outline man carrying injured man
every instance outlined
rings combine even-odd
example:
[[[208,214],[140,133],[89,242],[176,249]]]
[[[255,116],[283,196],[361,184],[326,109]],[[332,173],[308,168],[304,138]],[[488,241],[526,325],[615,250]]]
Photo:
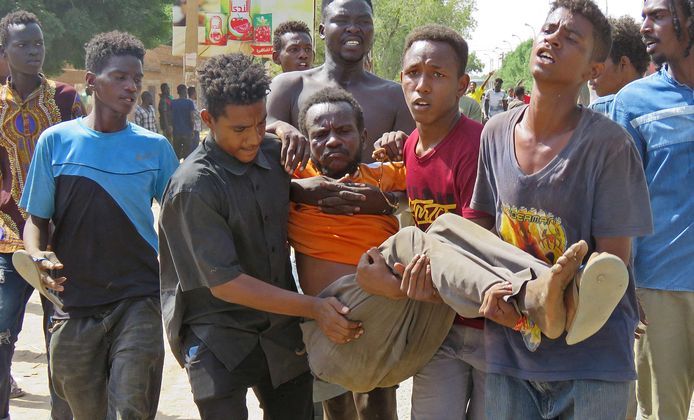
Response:
[[[320,378],[357,392],[367,392],[376,388],[393,386],[417,372],[432,357],[447,335],[456,312],[465,317],[477,317],[481,313],[499,324],[523,331],[529,319],[540,328],[525,331],[529,350],[539,345],[539,330],[553,340],[568,330],[567,342],[571,344],[584,340],[599,330],[623,295],[628,282],[627,269],[620,259],[608,254],[594,254],[583,269],[578,270],[589,249],[584,240],[572,245],[551,267],[473,223],[453,214],[441,215],[425,233],[414,227],[405,228],[388,239],[377,249],[371,248],[397,230],[397,224],[391,227],[388,220],[393,216],[329,215],[305,204],[292,204],[289,225],[289,240],[297,250],[297,264],[302,287],[307,293],[334,296],[351,308],[350,318],[362,322],[365,332],[359,339],[339,344],[329,341],[312,320],[302,325],[312,371]],[[301,125],[311,144],[314,171],[332,177],[346,174],[358,182],[377,183],[379,176],[385,194],[398,189],[398,178],[405,175],[391,165],[368,167],[358,164],[360,142],[344,138],[365,138],[363,126],[358,123],[360,110],[343,91],[334,89],[316,93],[301,111]],[[333,243],[324,234],[326,229],[314,229],[318,225],[332,227]],[[360,247],[367,250],[357,262],[356,252],[342,252]],[[367,233],[363,224],[363,217],[372,217]],[[355,233],[360,243],[350,242],[349,232]]]

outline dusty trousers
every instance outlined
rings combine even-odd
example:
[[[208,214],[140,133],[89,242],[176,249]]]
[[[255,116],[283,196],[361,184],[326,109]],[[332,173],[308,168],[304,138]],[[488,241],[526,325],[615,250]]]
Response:
[[[337,384],[356,392],[367,392],[377,387],[394,386],[418,372],[439,349],[450,329],[456,312],[464,317],[473,318],[479,316],[478,310],[486,291],[495,284],[506,281],[511,283],[514,296],[526,282],[536,278],[549,270],[548,265],[512,245],[505,242],[489,231],[457,215],[445,214],[435,220],[426,233],[414,227],[405,228],[384,242],[379,248],[390,267],[399,262],[406,264],[417,254],[427,253],[431,261],[432,280],[445,304],[434,304],[407,299],[393,300],[367,293],[358,286],[354,275],[343,276],[321,292],[320,297],[333,296],[350,308],[349,318],[363,323],[364,333],[360,338],[346,344],[334,344],[322,332],[314,320],[301,324],[311,369],[315,375],[325,381]]]

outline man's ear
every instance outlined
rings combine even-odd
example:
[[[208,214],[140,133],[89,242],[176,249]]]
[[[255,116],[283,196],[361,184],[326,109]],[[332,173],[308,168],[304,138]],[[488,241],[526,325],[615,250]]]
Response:
[[[626,70],[631,67],[632,67],[632,64],[628,56],[621,56],[619,62],[620,71],[622,71]]]
[[[272,56],[272,60],[275,64],[280,65],[281,65],[280,61],[279,60],[279,51],[274,51],[273,49]]]
[[[203,108],[200,113],[201,120],[203,121],[212,132],[214,132],[214,128],[215,124],[213,116],[212,116],[206,108]]]
[[[318,29],[320,39],[325,39],[325,25],[321,22]]]
[[[468,74],[463,74],[463,75],[459,77],[458,81],[457,96],[459,100],[466,93],[468,86],[470,82],[470,79]]]
[[[593,63],[592,63],[589,70],[589,74],[586,76],[584,76],[584,81],[591,80],[598,78],[604,72],[604,68],[605,68],[604,62],[595,62]]]

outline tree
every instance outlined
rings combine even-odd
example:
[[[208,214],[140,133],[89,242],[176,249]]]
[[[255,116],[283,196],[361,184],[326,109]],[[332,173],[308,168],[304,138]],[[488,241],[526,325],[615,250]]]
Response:
[[[46,48],[46,59],[44,65],[44,72],[49,75],[59,73],[63,66],[68,63],[78,68],[84,68],[84,45],[94,34],[115,30],[127,31],[140,38],[148,49],[163,43],[171,43],[171,0],[165,0],[77,0],[11,0],[0,2],[0,17],[14,10],[24,9],[36,14],[42,23]]]
[[[407,35],[412,29],[422,25],[435,23],[445,25],[459,32],[462,36],[467,38],[475,25],[472,15],[475,10],[475,0],[379,0],[374,3],[375,32],[376,36],[373,51],[374,70],[376,74],[384,78],[395,79],[399,76],[404,42]]]
[[[530,91],[533,81],[529,68],[529,61],[532,48],[532,40],[527,40],[518,45],[515,50],[509,53],[504,57],[502,65],[499,71],[493,77],[501,77],[504,81],[504,88],[515,87],[519,80],[523,80],[522,85],[526,88],[526,92]]]
[[[484,71],[484,65],[480,59],[476,55],[473,51],[469,55],[466,70],[467,73],[480,73]]]

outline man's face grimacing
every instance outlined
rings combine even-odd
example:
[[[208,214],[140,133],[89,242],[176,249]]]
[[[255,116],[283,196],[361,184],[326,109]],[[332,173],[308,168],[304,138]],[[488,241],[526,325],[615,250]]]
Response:
[[[45,53],[44,39],[42,31],[38,24],[34,23],[26,24],[12,24],[8,26],[8,36],[6,42],[7,46],[3,46],[4,55],[11,70],[20,74],[35,75],[40,72],[44,61]]]
[[[669,0],[646,0],[642,11],[643,21],[641,28],[641,33],[646,46],[646,50],[656,64],[661,65],[666,62],[678,59],[684,56],[684,49],[689,43],[689,38],[687,28],[689,23],[682,18],[684,15],[680,1],[675,1],[677,13],[680,18],[681,35],[681,39],[677,39],[677,35],[673,23],[673,16],[669,6]]]
[[[604,64],[593,60],[594,39],[592,23],[582,15],[571,13],[568,9],[560,7],[549,14],[540,32],[535,40],[531,54],[530,69],[535,81],[564,85],[579,85],[591,79],[597,78],[602,71]]]
[[[346,62],[358,62],[372,49],[374,30],[372,10],[364,0],[335,0],[326,7],[323,12],[323,22],[319,27],[319,35],[325,39],[326,47],[333,57],[338,58]]]
[[[337,102],[335,103],[318,103],[311,106],[306,113],[306,131],[310,143],[311,159],[316,168],[323,174],[332,178],[339,178],[345,175],[353,173],[359,165],[362,147],[366,137],[366,130],[358,128],[356,115],[350,104],[346,102]]]
[[[470,78],[465,74],[459,74],[460,68],[457,56],[454,49],[448,43],[435,41],[420,40],[414,42],[406,52],[403,59],[403,69],[401,73],[402,88],[407,105],[415,121],[420,124],[432,124],[457,112],[459,99],[464,94]]]
[[[209,128],[214,139],[221,149],[243,163],[250,163],[256,158],[265,133],[267,116],[265,99],[252,104],[244,105],[227,104],[221,114],[215,118],[206,108],[201,113],[201,118]]]
[[[314,60],[314,53],[310,35],[303,32],[291,32],[281,35],[281,43],[282,47],[280,51],[273,52],[273,61],[282,67],[283,72],[306,70],[311,68]]]

